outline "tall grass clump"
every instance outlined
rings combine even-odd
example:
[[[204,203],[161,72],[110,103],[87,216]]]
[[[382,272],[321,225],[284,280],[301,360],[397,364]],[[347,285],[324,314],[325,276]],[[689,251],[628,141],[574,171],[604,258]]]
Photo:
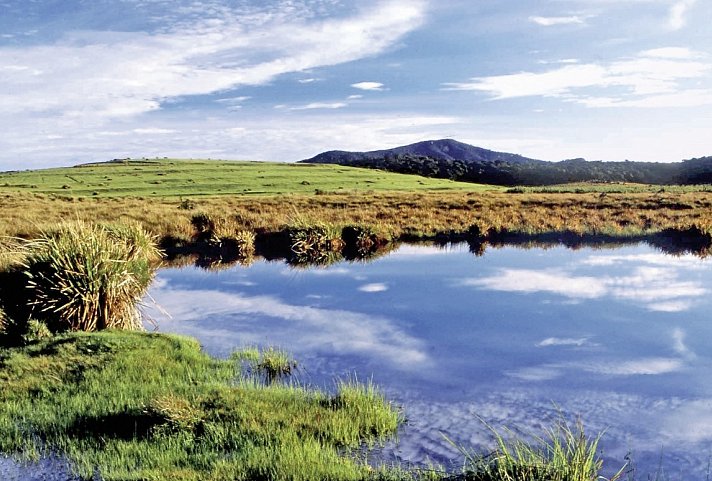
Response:
[[[553,427],[546,430],[544,437],[536,437],[531,441],[515,436],[508,430],[507,437],[485,423],[495,437],[496,448],[491,454],[484,456],[459,448],[464,455],[467,478],[476,481],[591,481],[606,480],[601,475],[602,461],[598,455],[598,444],[602,434],[592,437],[586,435],[582,422],[578,421],[572,426],[564,420],[558,420]],[[613,476],[607,481],[619,480],[624,472],[625,466]]]
[[[25,257],[21,264],[27,280],[25,293],[34,318],[45,322],[52,331],[94,331],[108,328],[131,329],[141,329],[141,322],[138,306],[153,277],[153,265],[160,257],[153,238],[137,225],[110,226],[74,222],[60,225],[56,231],[44,233],[41,237],[25,244]]]
[[[287,227],[286,232],[289,238],[290,249],[293,255],[293,260],[299,263],[314,263],[321,264],[328,263],[339,257],[334,255],[339,254],[343,246],[343,242],[341,238],[341,231],[333,225],[327,224],[320,222],[309,224],[303,221],[299,221]]]

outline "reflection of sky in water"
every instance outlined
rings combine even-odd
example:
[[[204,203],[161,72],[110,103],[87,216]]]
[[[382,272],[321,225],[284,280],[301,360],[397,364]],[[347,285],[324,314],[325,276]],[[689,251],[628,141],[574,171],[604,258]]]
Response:
[[[303,381],[329,387],[334,377],[355,374],[361,379],[371,377],[403,405],[410,422],[401,435],[399,443],[386,451],[417,463],[429,456],[441,461],[455,455],[440,433],[464,443],[481,446],[488,436],[476,416],[523,431],[537,432],[561,411],[580,416],[593,431],[607,429],[603,445],[611,467],[619,465],[628,450],[632,450],[642,472],[655,471],[662,452],[667,474],[704,474],[712,447],[712,383],[707,382],[712,356],[708,354],[711,264],[691,256],[672,257],[657,253],[645,246],[608,250],[523,250],[508,248],[491,250],[478,259],[459,246],[447,251],[409,245],[370,264],[342,263],[327,268],[293,269],[281,263],[263,263],[212,273],[194,269],[168,269],[161,271],[150,293],[171,318],[154,313],[161,330],[196,335],[210,353],[223,356],[242,345],[278,345],[291,351],[305,368]]]

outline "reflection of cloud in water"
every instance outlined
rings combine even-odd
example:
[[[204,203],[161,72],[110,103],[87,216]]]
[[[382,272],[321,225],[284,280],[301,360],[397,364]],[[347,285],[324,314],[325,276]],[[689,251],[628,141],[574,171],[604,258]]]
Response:
[[[689,349],[685,342],[686,335],[685,331],[679,328],[675,328],[672,333],[673,350],[680,355],[685,358],[689,360],[693,360],[697,357],[695,353]]]
[[[689,310],[697,299],[709,292],[699,281],[680,280],[682,270],[697,269],[702,265],[699,259],[686,257],[674,257],[652,254],[625,256],[591,256],[566,270],[556,269],[537,270],[502,268],[493,275],[481,278],[469,278],[462,281],[463,285],[498,291],[528,293],[552,293],[571,299],[596,299],[608,296],[617,299],[631,301],[642,304],[649,310],[665,312],[678,312]],[[626,263],[633,263],[629,274],[616,276],[606,275],[601,276],[579,275],[571,271],[580,266],[607,266]],[[646,262],[650,265],[638,265]]]
[[[168,311],[172,319],[161,321],[179,325],[188,321],[203,321],[185,329],[205,343],[207,338],[219,343],[223,349],[249,344],[262,344],[266,339],[273,344],[288,345],[300,350],[341,354],[357,354],[388,361],[398,369],[420,369],[430,363],[422,342],[398,328],[388,319],[342,310],[334,310],[287,304],[273,296],[254,296],[210,290],[187,290],[171,289],[164,284],[161,288],[152,288],[151,294],[161,306]],[[224,329],[229,324],[230,330]]]
[[[539,366],[527,367],[516,370],[504,372],[507,376],[525,381],[539,382],[540,381],[549,381],[558,378],[563,374],[562,370],[554,366],[545,366]]]
[[[679,371],[685,367],[684,359],[674,358],[650,357],[630,360],[599,361],[550,363],[537,366],[529,366],[504,372],[506,376],[520,380],[537,382],[553,380],[564,375],[565,371],[581,371],[606,376],[633,376],[666,374]]]
[[[581,366],[585,369],[595,373],[606,375],[624,376],[637,375],[656,375],[669,373],[679,371],[684,367],[684,363],[681,359],[671,358],[645,358],[641,359],[619,362],[601,363],[588,366]]]
[[[633,263],[638,264],[643,263],[651,265],[670,267],[682,267],[686,269],[702,269],[706,268],[705,261],[695,256],[673,256],[660,253],[646,253],[644,254],[616,255],[592,255],[580,262],[581,265],[596,266],[610,266],[628,263]]]
[[[371,284],[366,284],[359,287],[358,290],[362,292],[370,293],[383,292],[388,290],[388,286],[383,283],[369,283]]]
[[[409,423],[402,431],[397,442],[386,447],[385,454],[406,461],[427,464],[428,460],[461,465],[462,458],[457,449],[444,440],[442,433],[459,445],[481,453],[490,452],[496,444],[491,433],[478,418],[483,419],[501,432],[505,428],[524,436],[540,435],[563,414],[570,422],[581,416],[588,435],[604,433],[599,447],[604,458],[604,474],[609,476],[625,463],[625,458],[631,451],[635,464],[646,467],[635,473],[635,479],[648,479],[661,461],[665,463],[667,475],[676,469],[689,477],[672,476],[668,479],[705,479],[707,463],[712,443],[712,399],[690,400],[654,398],[608,391],[564,391],[556,393],[556,399],[549,390],[533,388],[482,394],[468,401],[453,403],[442,403],[418,399],[402,399]]]
[[[526,269],[505,269],[500,269],[498,274],[489,277],[465,279],[462,284],[469,286],[475,286],[498,291],[530,293],[541,292],[547,292],[574,298],[586,298],[591,299],[601,297],[607,293],[607,289],[600,278],[585,276],[576,277],[560,271],[552,270],[545,271]]]
[[[668,415],[664,417],[662,431],[665,436],[673,440],[684,442],[695,442],[712,441],[712,399],[704,399],[684,403],[672,410]]]
[[[537,347],[564,346],[581,347],[585,345],[594,345],[589,342],[588,338],[563,338],[549,337],[537,343]]]
[[[707,463],[712,441],[712,399],[690,401],[645,397],[606,391],[575,391],[561,394],[553,401],[548,390],[526,389],[484,394],[474,399],[457,403],[440,403],[415,399],[405,400],[405,413],[410,421],[401,434],[398,443],[387,447],[387,453],[400,459],[424,464],[430,459],[440,462],[452,461],[453,467],[462,462],[462,455],[443,438],[443,433],[459,445],[481,453],[490,452],[495,445],[492,435],[477,417],[482,419],[500,431],[506,428],[523,435],[540,435],[563,414],[572,422],[577,416],[582,418],[588,435],[604,434],[599,447],[604,458],[604,475],[610,476],[625,463],[625,457],[632,451],[633,461],[644,468],[635,473],[635,479],[648,479],[662,460],[665,464],[667,479],[705,479]]]

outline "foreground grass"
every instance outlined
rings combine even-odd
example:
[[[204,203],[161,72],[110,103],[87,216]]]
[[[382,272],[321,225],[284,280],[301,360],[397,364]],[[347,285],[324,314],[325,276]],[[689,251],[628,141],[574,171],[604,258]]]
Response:
[[[366,169],[339,166],[237,161],[155,159],[151,160],[134,160],[82,165],[74,167],[0,173],[0,193],[30,192],[75,197],[101,196],[105,197],[142,196],[150,197],[179,196],[187,197],[211,195],[275,195],[288,193],[309,194],[320,192],[409,191],[447,190],[466,191],[502,190],[496,187],[409,175],[404,175]]]
[[[74,333],[43,340],[22,348],[0,349],[0,451],[32,459],[51,453],[66,455],[79,475],[89,479],[97,470],[105,480],[173,479],[178,480],[271,479],[277,480],[366,479],[372,471],[345,453],[365,442],[370,444],[396,431],[400,414],[372,387],[343,383],[335,395],[275,383],[267,384],[239,376],[235,361],[214,359],[201,352],[197,342],[183,337],[130,332],[106,331],[92,334]]]

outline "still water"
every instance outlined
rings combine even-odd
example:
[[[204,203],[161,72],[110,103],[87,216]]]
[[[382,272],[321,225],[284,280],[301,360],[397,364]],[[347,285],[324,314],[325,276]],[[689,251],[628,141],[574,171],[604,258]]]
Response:
[[[389,443],[378,457],[416,463],[431,461],[446,463],[459,459],[457,451],[442,437],[484,451],[493,444],[479,417],[496,426],[506,426],[520,432],[538,434],[560,416],[581,418],[590,433],[606,430],[601,446],[609,473],[622,465],[630,453],[640,480],[663,470],[668,479],[706,479],[712,447],[712,318],[712,262],[691,255],[669,256],[644,245],[598,250],[498,248],[476,257],[464,246],[441,248],[410,245],[370,263],[339,263],[328,267],[292,268],[281,262],[258,261],[250,266],[212,272],[195,268],[161,269],[149,294],[171,317],[153,311],[160,331],[182,333],[197,337],[209,353],[223,357],[245,345],[278,346],[290,351],[301,363],[300,382],[331,389],[335,378],[371,379],[402,407],[408,420],[397,442]]]

